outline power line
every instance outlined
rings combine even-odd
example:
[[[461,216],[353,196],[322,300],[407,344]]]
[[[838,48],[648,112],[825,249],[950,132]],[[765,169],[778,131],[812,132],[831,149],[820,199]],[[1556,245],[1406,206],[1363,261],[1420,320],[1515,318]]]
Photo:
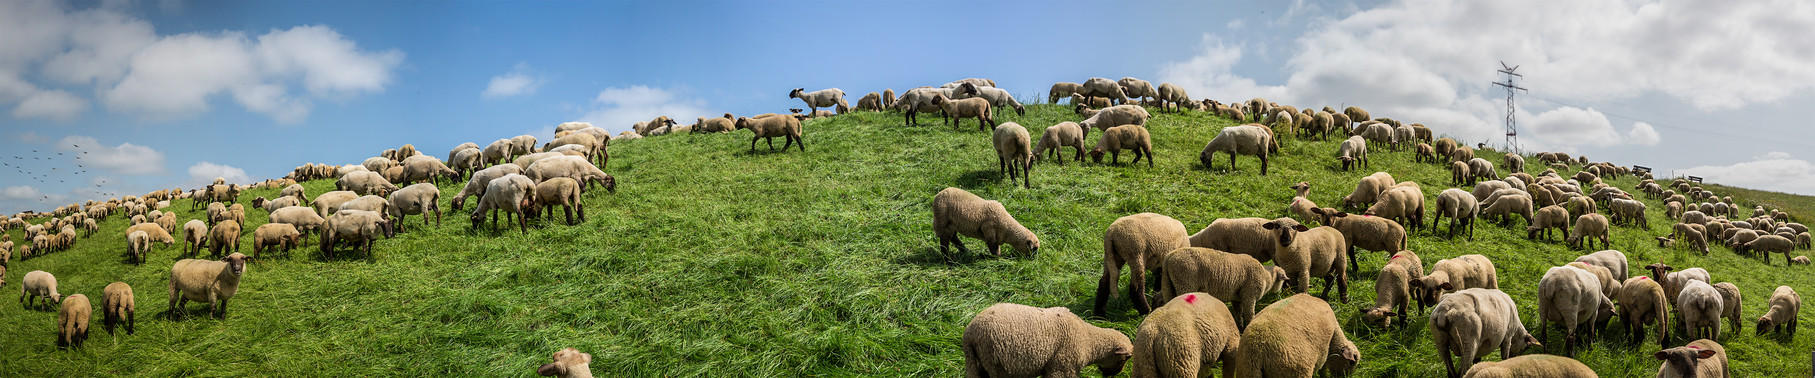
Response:
[[[1815,149],[1815,145],[1788,142],[1784,139],[1769,139],[1740,134],[1718,132],[1705,129],[1674,125],[1669,123],[1639,118],[1619,113],[1603,110],[1599,110],[1602,114],[1613,117],[1638,122],[1645,122],[1649,125],[1675,130],[1692,132],[1731,138],[1774,144],[1791,147]],[[1540,95],[1530,95],[1543,101],[1562,106],[1567,106],[1587,109],[1587,106],[1566,102]]]

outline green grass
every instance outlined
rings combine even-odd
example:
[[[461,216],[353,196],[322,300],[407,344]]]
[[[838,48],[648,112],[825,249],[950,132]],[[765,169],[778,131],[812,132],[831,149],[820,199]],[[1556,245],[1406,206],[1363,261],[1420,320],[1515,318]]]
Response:
[[[191,303],[187,320],[165,318],[169,269],[180,248],[159,246],[144,265],[126,264],[120,216],[102,222],[102,231],[68,251],[11,263],[9,285],[25,272],[42,269],[58,275],[62,294],[88,293],[98,305],[101,287],[119,280],[135,286],[140,314],[138,335],[106,335],[97,317],[87,346],[71,351],[54,347],[54,313],[0,304],[0,371],[19,376],[57,376],[70,374],[246,376],[528,376],[555,351],[569,346],[591,353],[598,376],[960,376],[959,334],[973,313],[1000,301],[1089,312],[1101,270],[1101,232],[1117,217],[1145,211],[1179,218],[1194,232],[1218,217],[1284,216],[1293,182],[1310,181],[1315,202],[1332,206],[1362,176],[1379,170],[1422,183],[1432,197],[1449,183],[1447,172],[1435,164],[1414,164],[1410,152],[1375,151],[1371,169],[1342,172],[1332,156],[1337,141],[1289,141],[1264,178],[1254,157],[1240,157],[1235,171],[1206,171],[1195,155],[1228,121],[1200,114],[1160,115],[1150,123],[1158,165],[1038,164],[1029,190],[1001,179],[987,135],[968,123],[956,132],[928,116],[921,126],[903,126],[898,115],[865,113],[807,122],[805,151],[747,153],[750,134],[678,135],[617,143],[609,171],[618,178],[619,193],[587,193],[588,222],[572,227],[553,221],[534,223],[527,236],[511,227],[473,229],[462,214],[449,214],[441,227],[425,227],[413,217],[397,238],[379,241],[372,258],[346,253],[324,262],[313,240],[289,256],[269,256],[251,266],[223,321],[203,316],[204,306]],[[949,185],[1000,201],[1043,241],[1035,257],[941,254],[930,228],[930,197]],[[1756,318],[1777,284],[1815,293],[1807,268],[1767,265],[1717,246],[1711,256],[1655,248],[1652,238],[1669,230],[1659,205],[1652,201],[1651,229],[1617,228],[1613,248],[1626,251],[1635,268],[1656,261],[1711,270],[1716,281],[1733,281],[1744,291],[1746,317]],[[1520,230],[1484,222],[1472,243],[1417,234],[1409,244],[1427,262],[1476,252],[1495,259],[1503,288],[1520,303],[1524,323],[1535,328],[1536,283],[1544,271],[1584,253],[1555,242],[1527,241]],[[1402,329],[1367,329],[1354,314],[1372,303],[1374,275],[1385,255],[1365,252],[1347,304],[1334,303],[1348,333],[1364,350],[1359,376],[1440,376],[1443,371],[1423,321]],[[1808,376],[1809,335],[1788,339],[1755,337],[1750,326],[1724,335],[1736,376]],[[1641,376],[1656,372],[1655,341],[1629,345],[1617,320],[1605,338],[1577,356],[1606,377]],[[1027,117],[1004,117],[1039,133],[1048,125],[1078,118],[1058,106],[1032,106]],[[1120,299],[1108,319],[1088,317],[1093,323],[1132,334],[1141,319]],[[174,203],[182,222],[200,216],[181,200]],[[313,195],[332,189],[326,180],[306,183]],[[265,212],[253,210],[248,223],[264,224]],[[272,195],[275,190],[253,190],[241,199]],[[446,184],[443,202],[460,187]],[[1559,331],[1547,343],[1562,344]]]

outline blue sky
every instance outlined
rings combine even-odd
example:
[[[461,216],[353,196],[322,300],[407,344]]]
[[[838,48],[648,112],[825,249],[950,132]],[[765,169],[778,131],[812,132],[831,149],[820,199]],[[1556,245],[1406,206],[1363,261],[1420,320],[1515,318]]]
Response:
[[[839,87],[853,97],[887,88],[899,90],[969,77],[989,77],[1012,92],[1034,98],[1054,82],[1131,76],[1183,85],[1193,97],[1235,102],[1258,96],[1297,106],[1356,105],[1466,140],[1497,142],[1504,95],[1487,85],[1499,60],[1521,64],[1532,93],[1521,101],[1526,149],[1569,151],[1596,159],[1698,174],[1729,184],[1815,195],[1814,135],[1792,116],[1815,102],[1815,46],[1801,36],[1815,24],[1815,7],[1797,2],[1739,1],[1705,10],[1692,1],[1538,1],[1520,6],[1449,0],[1410,0],[1389,2],[654,2],[0,2],[0,151],[0,169],[0,212],[50,208],[63,203],[193,184],[220,176],[244,182],[283,175],[304,162],[347,164],[408,142],[436,157],[460,142],[480,143],[530,132],[544,139],[559,122],[582,120],[616,131],[661,114],[689,123],[696,116],[777,112],[800,104],[785,97],[789,89]]]

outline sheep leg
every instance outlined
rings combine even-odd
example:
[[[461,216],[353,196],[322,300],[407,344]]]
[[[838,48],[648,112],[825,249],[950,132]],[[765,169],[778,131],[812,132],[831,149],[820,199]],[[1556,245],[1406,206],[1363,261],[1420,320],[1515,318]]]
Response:
[[[568,205],[563,205],[564,211],[566,216],[567,224],[572,226],[574,223],[574,210],[572,206]]]
[[[751,141],[751,146],[749,151],[754,153],[754,148],[758,139],[761,139],[759,135],[758,137],[753,137]]]
[[[1269,163],[1268,155],[1264,153],[1260,155],[1260,159],[1262,163],[1262,172],[1261,172],[1263,176],[1267,175]]]
[[[1106,317],[1106,307],[1115,286],[1120,275],[1119,271],[1124,262],[1118,257],[1112,253],[1106,255],[1104,262],[1104,271],[1102,276],[1099,281],[1094,310],[1096,315],[1100,317]]]
[[[1130,270],[1130,282],[1129,293],[1131,300],[1140,314],[1144,316],[1152,311],[1152,307],[1145,294],[1146,284],[1145,277],[1147,269],[1141,261],[1134,261],[1129,264]]]

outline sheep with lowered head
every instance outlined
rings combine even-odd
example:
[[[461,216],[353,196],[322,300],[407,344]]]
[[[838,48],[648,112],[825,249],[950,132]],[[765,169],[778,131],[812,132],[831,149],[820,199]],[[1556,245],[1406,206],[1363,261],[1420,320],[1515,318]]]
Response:
[[[506,211],[506,216],[515,216],[520,224],[521,231],[527,233],[527,221],[524,216],[524,208],[534,202],[534,182],[528,177],[518,174],[511,174],[493,180],[487,184],[485,191],[478,202],[477,206],[470,216],[472,223],[476,226],[484,222],[488,215],[492,222],[492,228],[496,227],[497,213],[500,209]]]
[[[1428,274],[1418,279],[1414,284],[1418,288],[1420,307],[1428,307],[1438,302],[1443,294],[1471,288],[1498,289],[1497,272],[1491,260],[1481,255],[1465,255],[1437,261]]]
[[[1118,375],[1133,352],[1133,344],[1126,335],[1117,330],[1092,326],[1064,307],[1041,308],[1000,302],[981,311],[966,326],[961,339],[966,375],[970,377],[1030,377],[1034,376],[1067,377],[1076,376],[1086,366],[1095,365],[1105,377]]]
[[[1572,248],[1584,246],[1584,240],[1587,240],[1586,245],[1592,249],[1593,239],[1598,238],[1601,242],[1603,249],[1609,248],[1609,223],[1606,217],[1597,213],[1587,213],[1577,218],[1568,238],[1567,242]]]
[[[1272,134],[1263,126],[1250,124],[1223,128],[1204,148],[1200,153],[1200,162],[1208,169],[1214,169],[1214,155],[1219,152],[1229,154],[1230,169],[1235,168],[1235,158],[1237,154],[1253,155],[1258,157],[1262,164],[1261,175],[1267,175],[1269,160],[1269,147],[1272,143]]]
[[[1347,259],[1344,253],[1345,239],[1339,230],[1328,226],[1324,226],[1297,233],[1291,245],[1275,253],[1274,259],[1277,266],[1287,272],[1289,285],[1294,287],[1295,292],[1302,293],[1308,292],[1311,277],[1323,278],[1325,284],[1323,292],[1319,297],[1328,298],[1331,287],[1336,286],[1343,302],[1348,303],[1348,290]]]
[[[110,335],[114,334],[115,324],[122,324],[129,335],[135,332],[136,309],[133,290],[129,285],[123,282],[114,282],[104,287],[103,294],[103,319],[105,328]]]
[[[949,245],[956,244],[961,252],[970,252],[957,237],[961,235],[981,240],[991,254],[1000,256],[1000,245],[1007,244],[1017,251],[1031,256],[1037,252],[1040,244],[1038,237],[1016,220],[1000,202],[984,199],[962,189],[949,187],[936,194],[933,200],[934,230],[940,241],[942,253],[949,253]]]
[[[1243,330],[1236,363],[1238,375],[1244,377],[1310,377],[1320,370],[1335,376],[1343,376],[1352,372],[1361,359],[1359,350],[1343,331],[1332,309],[1326,301],[1304,294],[1297,294],[1269,305],[1255,316],[1253,322]]]
[[[378,212],[359,210],[343,210],[326,219],[321,233],[320,250],[325,258],[332,258],[335,244],[341,241],[350,241],[354,243],[354,247],[361,249],[368,257],[372,257],[372,247],[379,236],[390,237],[394,235],[392,224]]]
[[[1533,377],[1555,377],[1596,378],[1598,374],[1582,362],[1566,357],[1541,354],[1534,354],[1515,357],[1501,361],[1485,361],[1475,362],[1462,378],[1510,378]]]
[[[1084,120],[1077,123],[1084,129],[1086,138],[1090,129],[1099,129],[1106,130],[1113,127],[1132,124],[1144,126],[1152,115],[1143,108],[1137,105],[1118,105],[1105,108],[1089,116]]]
[[[1365,140],[1358,136],[1353,136],[1340,143],[1338,158],[1342,165],[1344,171],[1348,171],[1356,163],[1365,168],[1369,165]]]
[[[35,270],[25,274],[22,278],[20,301],[33,308],[45,307],[52,303],[58,303],[64,299],[57,289],[57,281],[53,274],[39,270]]]
[[[58,341],[59,346],[68,347],[80,347],[85,340],[87,336],[93,308],[87,297],[82,294],[74,294],[58,302],[60,305],[57,322],[59,330]]]
[[[1085,152],[1085,141],[1083,128],[1076,123],[1067,121],[1048,127],[1042,135],[1040,140],[1033,149],[1036,158],[1051,154],[1060,165],[1064,164],[1061,147],[1073,147],[1076,151],[1074,161],[1082,162]]]
[[[537,370],[537,374],[543,376],[558,376],[562,378],[593,378],[589,365],[592,359],[590,354],[580,352],[573,348],[566,348],[553,354],[551,358],[554,362],[542,365]]]
[[[1660,366],[1656,377],[1663,378],[1708,377],[1729,377],[1728,364],[1728,358],[1723,346],[1716,342],[1708,339],[1702,338],[1691,342],[1684,346],[1666,349],[1654,353],[1654,358],[1664,361]]]
[[[1703,281],[1695,280],[1689,280],[1684,285],[1676,299],[1676,305],[1683,323],[1684,332],[1688,337],[1718,339],[1721,331],[1720,318],[1725,307],[1721,294],[1711,285]]]
[[[1349,195],[1343,197],[1341,208],[1346,209],[1361,205],[1375,203],[1378,195],[1397,184],[1389,173],[1383,172],[1376,172],[1359,180],[1355,190]]]
[[[1425,210],[1423,193],[1418,187],[1414,186],[1397,186],[1382,193],[1378,196],[1375,204],[1366,210],[1365,215],[1384,217],[1405,224],[1409,224],[1412,231],[1418,230],[1423,225],[1423,215]]]
[[[1101,165],[1101,158],[1106,152],[1112,156],[1112,164],[1119,164],[1119,152],[1124,149],[1133,150],[1135,157],[1130,164],[1137,164],[1144,157],[1149,162],[1149,166],[1153,167],[1152,144],[1150,134],[1145,127],[1133,124],[1128,124],[1109,128],[1099,140],[1098,144],[1090,153],[1094,162]]]
[[[1800,296],[1794,289],[1788,286],[1778,286],[1768,300],[1769,307],[1765,314],[1759,317],[1756,322],[1756,329],[1758,336],[1770,332],[1775,333],[1783,330],[1787,326],[1789,335],[1793,337],[1797,327],[1801,304]]]
[[[435,221],[438,226],[441,220],[441,212],[437,201],[441,191],[433,184],[423,183],[409,186],[392,193],[387,199],[389,206],[386,207],[390,215],[400,227],[407,215],[422,215],[425,227],[429,225],[427,215],[432,212],[435,216]]]
[[[1103,275],[1099,281],[1094,310],[1097,316],[1106,316],[1106,307],[1120,278],[1120,270],[1125,264],[1130,268],[1129,297],[1136,310],[1144,315],[1152,310],[1146,296],[1146,273],[1160,268],[1162,258],[1177,249],[1189,246],[1187,231],[1182,223],[1168,216],[1152,213],[1141,213],[1118,218],[1109,226],[1104,237]]]
[[[1258,301],[1268,293],[1281,289],[1287,277],[1279,271],[1263,266],[1251,256],[1225,252],[1208,248],[1186,247],[1166,253],[1159,263],[1159,293],[1161,298],[1170,297],[1189,292],[1203,292],[1219,298],[1228,298],[1229,303],[1237,307],[1233,312],[1239,327],[1246,328],[1254,314]]]
[[[998,156],[999,171],[1009,178],[1011,183],[1018,175],[1023,179],[1025,187],[1031,188],[1030,171],[1034,155],[1031,146],[1027,130],[1019,124],[1012,122],[1006,122],[996,127],[992,136],[992,141]]]
[[[300,246],[301,235],[293,225],[280,223],[267,223],[256,228],[254,232],[254,244],[255,258],[262,254],[262,250],[269,248],[274,249],[281,248],[286,254],[292,249]]]
[[[1433,219],[1430,228],[1434,231],[1441,220],[1446,217],[1450,218],[1449,237],[1454,238],[1457,231],[1458,224],[1467,230],[1469,240],[1473,240],[1474,224],[1480,210],[1477,201],[1469,192],[1455,188],[1450,188],[1441,192],[1437,198]]]
[[[1206,293],[1186,293],[1175,297],[1142,320],[1137,330],[1133,352],[1133,377],[1195,377],[1209,374],[1211,365],[1222,361],[1223,377],[1234,377],[1235,358],[1240,345],[1240,331],[1229,311],[1221,300]]]
[[[173,315],[179,314],[184,305],[189,301],[204,302],[209,304],[209,313],[214,316],[224,318],[228,300],[235,296],[246,271],[247,264],[250,258],[240,253],[234,253],[218,261],[193,259],[185,259],[177,262],[172,266],[169,290],[169,313]]]
[[[1470,369],[1474,362],[1498,350],[1503,361],[1521,353],[1530,346],[1543,346],[1536,338],[1529,334],[1520,319],[1517,306],[1510,296],[1498,289],[1472,288],[1446,295],[1430,312],[1430,328],[1436,347],[1450,377],[1455,377]],[[1459,369],[1453,360],[1457,356],[1463,361]]]
[[[1540,340],[1547,339],[1548,328],[1546,322],[1559,322],[1566,330],[1566,353],[1573,356],[1576,345],[1581,341],[1577,337],[1577,329],[1583,324],[1611,318],[1614,306],[1610,298],[1605,295],[1600,279],[1588,271],[1573,266],[1551,267],[1543,276],[1539,283],[1539,316]],[[1595,334],[1598,327],[1590,325],[1586,332],[1590,337]]]
[[[1054,84],[1049,88],[1048,99],[1048,104],[1057,104],[1060,98],[1067,98],[1082,91],[1082,85],[1077,83],[1067,82],[1059,82]]]
[[[1124,77],[1116,82],[1122,89],[1127,98],[1139,98],[1144,101],[1146,98],[1155,97],[1159,97],[1159,94],[1152,84],[1145,80],[1138,79],[1131,77]]]
[[[1417,254],[1409,250],[1395,253],[1382,268],[1377,277],[1375,306],[1369,308],[1361,309],[1360,313],[1365,323],[1378,326],[1390,326],[1394,318],[1398,318],[1403,326],[1408,319],[1410,302],[1415,294],[1413,283],[1423,276],[1423,270]]]

